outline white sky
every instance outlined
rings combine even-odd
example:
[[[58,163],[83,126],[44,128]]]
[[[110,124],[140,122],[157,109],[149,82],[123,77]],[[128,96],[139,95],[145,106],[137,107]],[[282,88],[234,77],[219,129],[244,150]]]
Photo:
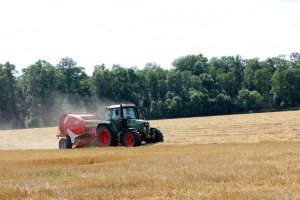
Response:
[[[61,58],[68,56],[73,58],[79,66],[85,67],[88,74],[92,73],[94,65],[105,63],[108,68],[113,64],[119,64],[124,67],[137,66],[141,69],[147,62],[156,62],[164,68],[170,68],[173,60],[181,56],[202,53],[209,58],[213,56],[227,56],[239,54],[246,58],[258,57],[263,59],[284,54],[288,55],[293,52],[300,52],[300,0],[163,0],[0,0],[0,63],[10,62],[16,65],[18,70],[34,63],[39,59],[43,59],[55,66]]]

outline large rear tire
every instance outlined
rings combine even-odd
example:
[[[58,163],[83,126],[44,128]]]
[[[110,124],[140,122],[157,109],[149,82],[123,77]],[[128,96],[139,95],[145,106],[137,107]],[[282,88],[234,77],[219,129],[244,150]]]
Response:
[[[61,138],[59,141],[59,149],[71,149],[72,147],[72,145],[70,137],[65,137],[67,138]]]
[[[105,125],[101,125],[97,128],[96,135],[96,145],[99,146],[103,147],[112,146],[116,146],[117,144],[117,138],[116,134],[112,131],[110,127]]]
[[[126,131],[123,135],[122,140],[123,145],[127,147],[140,146],[142,142],[142,138],[140,134],[136,131],[132,130],[128,131],[130,130]]]

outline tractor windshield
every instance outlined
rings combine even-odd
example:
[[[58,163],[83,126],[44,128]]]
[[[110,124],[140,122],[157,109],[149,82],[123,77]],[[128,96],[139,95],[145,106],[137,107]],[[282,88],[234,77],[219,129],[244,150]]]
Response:
[[[112,108],[107,110],[106,116],[106,120],[111,121],[111,120],[115,121],[116,120],[120,120],[121,118],[120,106],[116,108]],[[135,108],[133,107],[123,107],[123,115],[124,119],[138,119],[138,114]]]
[[[127,107],[123,108],[123,113],[124,119],[137,119],[137,115],[136,110],[132,107]]]

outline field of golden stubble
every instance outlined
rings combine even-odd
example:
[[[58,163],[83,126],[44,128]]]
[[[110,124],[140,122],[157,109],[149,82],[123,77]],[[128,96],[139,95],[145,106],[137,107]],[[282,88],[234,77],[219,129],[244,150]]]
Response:
[[[161,144],[149,145],[133,148],[118,147],[57,150],[57,142],[55,138],[56,128],[0,131],[0,178],[0,199],[300,199],[300,111],[293,111],[289,112],[281,112],[254,114],[179,119],[151,121],[152,126],[159,126],[165,136],[165,142]],[[30,148],[32,142],[32,150],[23,150]],[[22,150],[7,150],[9,149],[24,149]]]

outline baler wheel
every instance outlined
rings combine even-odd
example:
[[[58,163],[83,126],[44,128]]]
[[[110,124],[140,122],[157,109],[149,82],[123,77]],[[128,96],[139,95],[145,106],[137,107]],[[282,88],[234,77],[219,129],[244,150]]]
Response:
[[[59,141],[59,149],[68,149],[72,148],[72,145],[70,137],[65,137],[67,138],[61,138]]]

